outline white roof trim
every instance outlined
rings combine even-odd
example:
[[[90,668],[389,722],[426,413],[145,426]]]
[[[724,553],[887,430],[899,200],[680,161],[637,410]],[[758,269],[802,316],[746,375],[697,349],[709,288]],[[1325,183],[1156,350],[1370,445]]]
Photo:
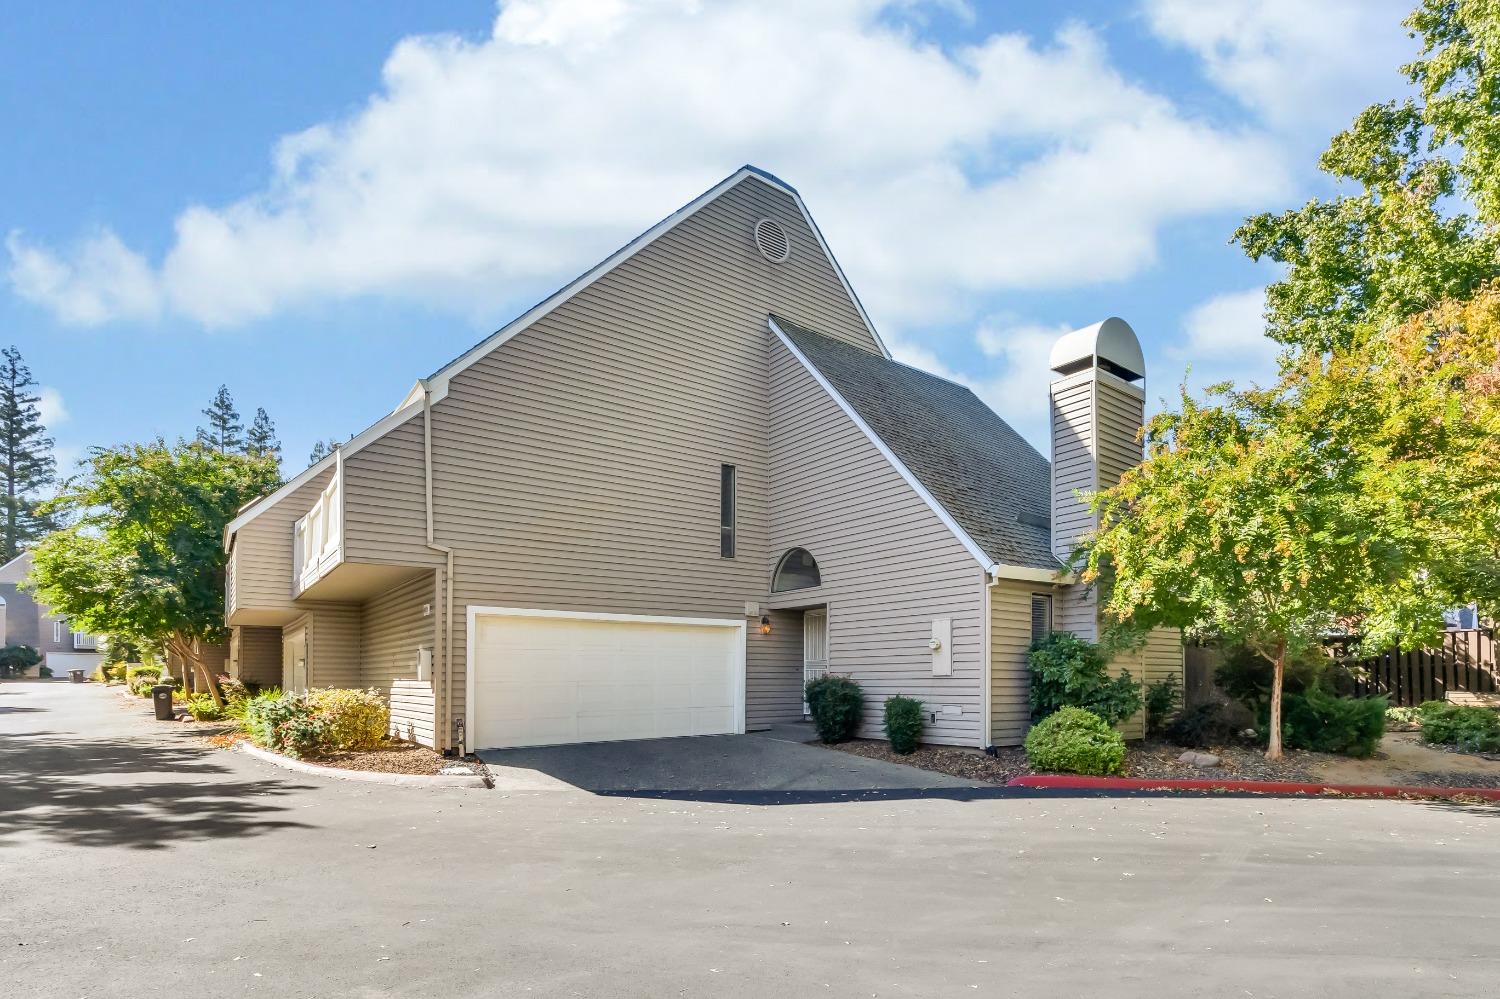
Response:
[[[408,410],[421,403],[424,390],[430,390],[432,404],[446,397],[451,379],[592,285],[720,195],[745,179],[754,179],[791,197],[857,310],[873,340],[888,359],[891,355],[806,207],[798,191],[762,170],[746,165],[623,246],[589,270],[451,362],[428,379],[419,379],[395,410],[342,446],[349,455],[411,416]],[[224,545],[227,552],[234,534],[256,516],[319,473],[330,459],[326,458],[303,471],[273,493],[246,506],[224,530]]]
[[[780,327],[774,318],[768,317],[767,322],[770,329],[789,351],[911,487],[964,546],[986,572],[996,575],[1002,567],[996,564],[957,522],[911,471],[891,450],[850,404],[808,359]]]
[[[874,326],[796,190],[756,168],[746,165],[689,203],[662,220],[554,294],[518,317],[427,379],[434,403],[447,396],[449,380],[586,289],[741,181],[752,178],[791,197],[857,310],[868,331],[885,356],[890,357],[890,353]],[[420,399],[419,388],[414,388],[398,409],[411,405]]]

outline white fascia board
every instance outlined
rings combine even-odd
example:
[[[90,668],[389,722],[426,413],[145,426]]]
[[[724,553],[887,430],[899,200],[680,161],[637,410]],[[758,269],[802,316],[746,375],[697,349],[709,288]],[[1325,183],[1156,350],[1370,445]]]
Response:
[[[340,472],[345,459],[400,425],[415,417],[416,413],[408,406],[391,412],[319,461],[304,470],[275,491],[248,506],[226,526],[224,533],[224,546],[226,553],[230,548],[234,534],[261,514],[325,470],[332,466]]]
[[[874,430],[864,420],[852,406],[807,358],[773,318],[767,317],[768,326],[788,350],[875,447],[987,572],[993,574],[999,567],[968,534],[910,470],[889,448]]]
[[[753,179],[791,197],[854,305],[872,338],[886,356],[890,354],[797,191],[762,171],[746,165],[691,202],[665,218],[576,279],[493,334],[426,380],[434,403],[446,397],[450,379],[582,292],[728,190],[747,179]],[[420,396],[419,387],[414,388],[398,409],[411,404],[414,396]]]
[[[1035,567],[1006,565],[997,563],[988,568],[993,580],[1007,580],[1031,582],[1041,582],[1059,585],[1067,585],[1074,581],[1071,574],[1062,569],[1055,570]]]

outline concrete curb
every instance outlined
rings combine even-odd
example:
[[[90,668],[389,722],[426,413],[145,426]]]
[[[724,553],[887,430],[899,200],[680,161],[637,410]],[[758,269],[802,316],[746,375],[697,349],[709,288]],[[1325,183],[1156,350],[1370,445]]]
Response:
[[[284,756],[261,748],[245,740],[235,742],[235,748],[239,751],[260,760],[288,770],[331,778],[388,785],[451,788],[489,788],[483,775],[439,775],[401,774],[350,770],[309,763]]]
[[[1316,783],[1255,781],[1222,779],[1151,779],[1057,775],[1035,775],[1014,778],[1005,785],[1011,787],[1104,790],[1168,790],[1225,791],[1274,795],[1340,796],[1402,799],[1476,797],[1500,802],[1500,789],[1420,786],[1328,784]]]

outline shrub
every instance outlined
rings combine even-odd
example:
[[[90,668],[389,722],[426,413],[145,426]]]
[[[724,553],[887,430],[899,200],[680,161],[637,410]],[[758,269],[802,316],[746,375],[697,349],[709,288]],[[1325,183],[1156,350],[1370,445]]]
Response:
[[[389,707],[383,698],[374,690],[331,688],[311,691],[307,699],[322,728],[314,745],[323,749],[373,749],[383,742],[389,729],[390,717]]]
[[[50,678],[54,675],[52,669],[46,665],[39,666],[38,675],[41,678]]]
[[[99,667],[104,676],[105,682],[114,683],[124,682],[125,678],[126,666],[123,662],[106,662]]]
[[[1420,729],[1420,709],[1416,707],[1391,707],[1386,710],[1386,730],[1403,732],[1408,731],[1414,731]]]
[[[1164,679],[1148,686],[1144,700],[1146,713],[1145,728],[1147,737],[1156,738],[1162,734],[1170,717],[1177,708],[1181,698],[1180,684],[1175,676],[1169,676]]]
[[[1141,695],[1136,682],[1127,671],[1116,677],[1109,676],[1106,659],[1099,646],[1065,632],[1056,632],[1034,645],[1029,655],[1031,670],[1030,708],[1033,721],[1040,721],[1064,707],[1080,708],[1114,725],[1134,715],[1141,708]]]
[[[283,694],[278,690],[257,695],[247,703],[242,724],[251,740],[265,748],[276,750],[284,748],[279,730],[286,722],[299,718],[311,718],[312,710],[306,698],[295,693]]]
[[[1466,752],[1500,752],[1500,714],[1489,708],[1459,705],[1444,701],[1428,701],[1418,707],[1423,742],[1449,745]]]
[[[249,694],[246,686],[241,680],[222,674],[217,677],[219,688],[226,702],[247,700]]]
[[[225,710],[216,704],[210,694],[203,693],[190,695],[184,702],[185,709],[196,721],[203,721],[216,720],[224,717]]]
[[[1224,710],[1222,705],[1211,702],[1196,705],[1181,712],[1164,730],[1164,737],[1172,744],[1186,748],[1209,749],[1227,742],[1232,734],[1230,726],[1223,716]]]
[[[884,710],[884,728],[892,749],[896,753],[905,755],[913,752],[917,748],[923,728],[923,704],[918,700],[898,695],[886,699]]]
[[[1310,750],[1357,757],[1367,757],[1373,754],[1385,730],[1385,719],[1388,703],[1384,697],[1359,698],[1334,696],[1313,685],[1302,694],[1283,694],[1282,721],[1283,745],[1289,748]],[[1265,706],[1260,716],[1258,729],[1263,733],[1268,730],[1269,705]]]
[[[26,645],[7,645],[0,649],[0,677],[8,677],[21,674],[27,669],[41,662],[41,654],[33,647]]]
[[[107,672],[103,666],[98,666],[90,676],[90,678],[93,682],[104,683],[108,680]]]
[[[829,673],[808,681],[805,687],[805,696],[815,727],[822,742],[829,744],[845,741],[852,737],[857,729],[863,711],[863,695],[858,683],[846,676]]]
[[[1274,665],[1246,646],[1233,646],[1224,651],[1222,663],[1215,669],[1214,682],[1230,699],[1244,706],[1253,714],[1268,714]],[[1306,655],[1286,663],[1283,682],[1283,694],[1302,694],[1316,684],[1330,663],[1322,651],[1312,650]]]
[[[1080,708],[1064,706],[1048,716],[1032,728],[1025,739],[1024,747],[1030,764],[1039,769],[1100,776],[1120,773],[1126,752],[1123,737],[1099,716]]]
[[[300,756],[322,747],[326,737],[326,726],[322,716],[310,713],[293,714],[274,727],[275,748],[291,756]]]

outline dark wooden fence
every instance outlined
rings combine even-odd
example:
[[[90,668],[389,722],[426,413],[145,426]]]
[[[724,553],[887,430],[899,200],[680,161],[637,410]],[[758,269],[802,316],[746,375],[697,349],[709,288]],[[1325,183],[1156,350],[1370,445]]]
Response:
[[[1450,691],[1484,694],[1500,693],[1497,677],[1495,632],[1490,629],[1449,630],[1438,647],[1404,652],[1393,650],[1349,664],[1355,683],[1354,693],[1361,695],[1386,694],[1392,706],[1413,706],[1429,700],[1443,700]]]

